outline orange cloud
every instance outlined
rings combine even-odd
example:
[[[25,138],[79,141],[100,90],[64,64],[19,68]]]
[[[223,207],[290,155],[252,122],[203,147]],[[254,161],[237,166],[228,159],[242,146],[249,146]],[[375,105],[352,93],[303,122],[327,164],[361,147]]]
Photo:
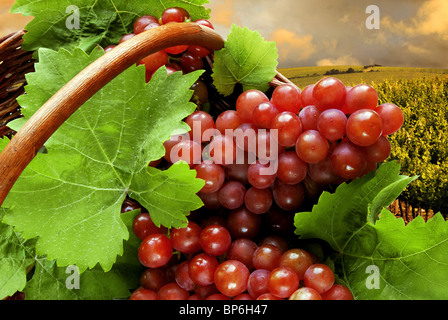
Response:
[[[292,31],[282,28],[278,28],[272,32],[270,40],[276,42],[279,54],[280,60],[288,60],[296,62],[303,61],[309,59],[314,52],[316,51],[316,47],[313,43],[313,36],[309,35],[301,36]]]
[[[432,0],[424,3],[418,13],[418,18],[419,22],[416,26],[422,34],[428,34],[435,33],[448,37],[448,22],[447,18],[448,14],[448,2],[445,0]]]
[[[234,11],[234,4],[233,0],[223,0],[225,1],[218,2],[213,4],[212,12],[211,21],[213,24],[217,24],[228,27],[235,21],[233,21]]]
[[[342,56],[334,59],[332,58],[320,59],[322,60],[317,61],[317,66],[346,66],[353,65],[357,66],[362,65],[362,63],[351,55],[345,55],[347,56]]]
[[[443,37],[443,39],[448,39],[448,19],[445,18],[448,16],[448,1],[444,0],[431,0],[424,2],[417,12],[416,17],[409,21],[396,21],[389,16],[384,17],[381,22],[381,26],[397,34],[402,34],[410,36],[417,35],[428,35],[435,34]]]

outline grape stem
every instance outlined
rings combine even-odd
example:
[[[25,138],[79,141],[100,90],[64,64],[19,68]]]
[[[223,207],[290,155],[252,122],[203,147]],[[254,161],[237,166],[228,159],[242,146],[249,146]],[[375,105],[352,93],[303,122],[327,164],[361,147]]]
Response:
[[[38,110],[15,135],[0,155],[0,206],[2,205],[9,192],[20,175],[55,131],[82,105],[103,87],[122,72],[149,55],[169,47],[181,45],[192,45],[201,46],[213,51],[223,49],[224,41],[222,37],[212,29],[193,23],[172,23],[151,29],[135,36],[119,45],[115,49],[108,52],[88,66],[63,87]]]

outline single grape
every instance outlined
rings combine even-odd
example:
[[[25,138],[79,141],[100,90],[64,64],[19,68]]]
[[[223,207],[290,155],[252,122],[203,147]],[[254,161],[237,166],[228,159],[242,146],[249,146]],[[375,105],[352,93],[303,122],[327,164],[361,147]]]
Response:
[[[244,206],[241,207],[230,212],[227,218],[227,227],[233,239],[237,239],[244,238],[252,239],[256,237],[260,230],[262,222],[261,217],[257,214],[250,211]]]
[[[156,293],[153,291],[142,287],[138,287],[132,294],[131,293],[130,300],[158,300],[158,298],[157,293]]]
[[[201,179],[205,181],[205,185],[200,192],[203,193],[213,193],[218,191],[223,185],[225,181],[225,172],[222,166],[218,165],[214,163],[202,163],[195,166],[194,168],[197,174],[196,178]]]
[[[116,47],[116,45],[110,45],[105,48],[104,49],[105,53],[109,52],[110,51]]]
[[[335,278],[332,270],[326,265],[318,263],[319,264],[314,264],[309,267],[304,274],[304,278],[303,278],[305,286],[311,288],[315,289],[319,294],[321,294],[329,290],[333,286]]]
[[[313,89],[313,96],[317,101],[317,107],[322,111],[332,108],[341,109],[344,105],[347,93],[345,85],[339,79],[332,77],[327,77],[322,79],[316,83]]]
[[[246,190],[245,186],[241,183],[236,181],[230,181],[225,183],[219,191],[219,201],[223,207],[231,210],[236,209],[240,207],[244,204],[245,194],[246,194]]]
[[[383,124],[383,135],[386,136],[390,135],[398,131],[402,126],[404,122],[404,116],[402,111],[397,105],[390,103],[386,103],[377,107],[375,110],[380,116],[382,120]]]
[[[232,240],[229,231],[225,228],[219,225],[211,225],[204,228],[201,233],[199,240],[201,247],[204,251],[206,253],[212,256],[218,256],[222,255],[227,252],[231,244]]]
[[[298,157],[296,152],[292,151],[288,151],[279,155],[278,159],[278,163],[277,178],[286,184],[294,185],[299,183],[303,181],[307,174],[308,168],[306,163]]]
[[[179,143],[180,141],[189,140],[189,136],[188,134],[185,134],[181,135],[174,135],[170,137],[170,140],[165,141],[163,144],[163,145],[165,149],[165,154],[163,158],[170,163],[173,163],[171,159],[171,152],[175,145]]]
[[[338,284],[334,284],[331,288],[331,289],[326,292],[322,294],[322,299],[325,300],[354,300],[353,294],[351,292],[348,288],[342,285]]]
[[[300,159],[307,163],[318,163],[322,161],[326,158],[329,151],[329,143],[327,139],[316,130],[307,130],[302,133],[297,140],[295,150]]]
[[[294,270],[289,267],[285,266],[280,266],[273,270],[270,275],[268,282],[268,286],[270,293],[281,298],[289,298],[293,292],[297,290],[299,286],[299,278],[297,274]]]
[[[178,265],[175,271],[175,280],[178,285],[183,289],[187,291],[192,291],[194,290],[196,285],[191,279],[189,275],[189,261],[187,260],[185,261],[184,261]]]
[[[382,162],[386,160],[389,156],[391,152],[391,145],[387,137],[386,136],[382,136],[373,145],[364,148],[366,159],[369,163],[374,163],[374,164]]]
[[[201,58],[204,58],[210,55],[211,51],[205,48],[200,46],[196,46],[190,45],[189,47],[188,45],[187,51]]]
[[[121,209],[121,213],[132,212],[130,211],[139,210],[144,210],[144,209],[139,203],[134,200],[130,199],[125,199],[122,204]]]
[[[247,283],[250,273],[248,269],[245,264],[239,261],[235,260],[227,260],[219,265],[216,270],[214,276],[214,281],[216,286],[221,293],[229,297],[233,297],[243,293],[247,288]]]
[[[258,133],[259,127],[252,123],[243,123],[235,130],[234,135],[235,140],[236,144],[240,149],[251,153],[256,154],[257,150],[257,143]]]
[[[276,177],[276,172],[275,168],[269,164],[264,164],[258,161],[249,166],[248,173],[248,180],[251,185],[256,188],[261,189],[269,188],[275,181]]]
[[[217,135],[212,140],[209,145],[209,154],[212,160],[215,164],[222,165],[228,165],[234,163],[237,156],[237,151],[236,144],[232,136],[226,135]]]
[[[282,251],[278,247],[271,244],[265,244],[258,247],[254,254],[253,259],[253,264],[256,269],[265,269],[271,271],[278,267],[279,265],[282,254]]]
[[[269,188],[263,189],[259,189],[252,187],[247,190],[245,195],[244,202],[245,205],[248,210],[256,214],[262,214],[267,212],[271,207],[273,203],[273,199],[272,192]]]
[[[217,117],[216,122],[216,129],[220,131],[223,136],[226,132],[226,130],[231,130],[233,131],[237,129],[242,123],[240,118],[235,110],[227,110],[222,113]]]
[[[271,244],[278,247],[281,251],[283,253],[284,253],[288,250],[289,246],[289,245],[287,241],[284,237],[276,235],[271,235],[266,237],[261,241],[260,245],[267,244]]]
[[[166,276],[165,272],[161,269],[147,268],[142,274],[140,278],[140,285],[146,289],[151,290],[155,292],[158,292],[167,282]]]
[[[164,286],[159,290],[158,295],[159,300],[186,300],[188,299],[190,295],[188,291],[180,287],[177,283],[173,282],[169,283]]]
[[[366,157],[364,152],[361,148],[355,145],[349,141],[345,141],[336,146],[331,156],[331,161],[334,172],[338,175],[343,178],[352,180],[361,176],[365,169],[367,164]]]
[[[176,144],[171,150],[170,159],[172,163],[176,163],[179,161],[183,161],[190,165],[191,169],[197,164],[201,163],[202,153],[202,147],[200,143],[190,140],[185,140]]]
[[[170,55],[177,55],[185,52],[186,50],[187,52],[188,46],[186,45],[182,45],[178,46],[170,47],[163,50]]]
[[[214,119],[206,112],[198,110],[200,111],[196,111],[185,119],[185,123],[187,123],[191,129],[190,134],[190,139],[196,142],[201,143],[206,142],[211,140],[211,136],[204,134],[207,130],[210,132],[214,133],[215,125]]]
[[[301,121],[303,127],[303,131],[312,130],[318,130],[318,119],[322,111],[318,109],[315,105],[308,105],[301,110],[299,114],[299,117]]]
[[[202,230],[200,226],[196,223],[192,221],[189,221],[187,227],[183,228],[175,228],[171,230],[170,238],[174,249],[182,253],[186,254],[190,254],[195,253],[201,250],[201,246],[199,241]]]
[[[209,28],[214,29],[214,28],[213,24],[209,21],[204,19],[198,19],[200,20],[195,20],[194,22],[200,25],[205,26]]]
[[[304,287],[302,287],[297,290],[290,296],[289,300],[322,300],[322,298],[318,291],[312,288]]]
[[[127,34],[123,36],[122,37],[119,41],[119,45],[120,44],[134,37],[136,35],[133,33],[129,33],[131,34]]]
[[[365,84],[359,84],[349,89],[347,93],[345,102],[346,108],[347,113],[351,114],[358,110],[363,109],[370,109],[374,110],[377,107],[379,98],[376,89],[369,85]]]
[[[340,177],[336,173],[333,168],[331,157],[329,154],[324,160],[318,163],[314,164],[308,164],[308,173],[311,179],[318,184],[323,186],[327,185],[334,184],[338,181]]]
[[[317,100],[315,99],[313,95],[313,91],[315,86],[315,84],[310,84],[312,85],[309,85],[304,88],[303,89],[301,93],[302,103],[304,107],[312,105],[316,106],[315,105],[317,104]]]
[[[244,263],[249,270],[253,268],[252,258],[258,246],[255,242],[250,239],[246,238],[240,238],[233,241],[226,255],[226,260],[236,260]]]
[[[197,55],[191,52],[186,51],[182,56],[180,60],[180,64],[184,73],[189,73],[194,71],[199,70],[204,68],[204,63],[202,59]]]
[[[160,234],[167,234],[167,228],[163,227],[164,226],[158,227],[156,226],[152,220],[149,214],[150,213],[141,213],[134,218],[133,224],[132,226],[134,234],[141,240],[143,240],[150,235],[153,234],[159,233]]]
[[[317,122],[318,130],[325,138],[331,141],[334,141],[342,139],[346,135],[347,116],[341,110],[337,109],[327,109],[321,113],[319,117]]]
[[[280,259],[279,265],[282,266],[288,267],[294,270],[298,276],[299,280],[303,280],[304,275],[307,269],[313,264],[313,260],[311,255],[307,251],[298,248],[294,248],[284,252]]]
[[[179,7],[171,7],[173,8],[168,8],[163,11],[161,18],[162,24],[166,24],[172,22],[180,23],[191,19],[190,15],[187,10],[184,9]]]
[[[219,264],[215,256],[211,256],[205,253],[202,253],[197,255],[190,260],[189,267],[189,275],[193,282],[194,282],[198,285],[205,287],[209,286],[214,284],[214,275],[215,271]]]
[[[271,127],[272,120],[279,114],[279,110],[270,102],[263,102],[255,107],[253,112],[253,116],[254,122],[257,126],[261,128],[268,129]]]
[[[167,64],[168,62],[168,56],[166,52],[162,50],[145,57],[139,63],[139,65],[144,65],[146,69],[147,73],[152,74],[161,67]]]
[[[270,293],[266,293],[261,295],[255,300],[285,300],[281,298],[274,295]]]
[[[250,275],[248,279],[247,286],[247,290],[251,297],[255,298],[256,299],[260,296],[264,294],[269,293],[268,283],[270,274],[271,272],[270,270],[262,269],[258,269],[253,271]]]
[[[359,146],[369,146],[375,143],[382,136],[383,132],[383,124],[382,119],[376,111],[368,109],[360,109],[350,115],[347,122],[346,130],[347,136],[351,142]]]
[[[219,292],[214,283],[211,284],[206,286],[197,285],[194,291],[194,294],[196,294],[200,300],[203,300],[212,295]]]
[[[301,90],[294,85],[290,84],[282,84],[274,89],[272,94],[271,103],[281,112],[288,111],[296,114],[299,113],[302,103]]]
[[[301,183],[294,185],[290,185],[286,184],[281,181],[277,180],[274,185],[273,190],[273,194],[274,200],[278,207],[286,211],[291,211],[299,209],[303,203],[305,199],[305,194],[304,189]]]
[[[236,102],[236,110],[239,116],[243,123],[254,123],[253,115],[254,109],[260,104],[264,102],[269,102],[269,98],[261,91],[255,89],[251,89],[244,92],[239,96]]]
[[[142,242],[139,247],[138,252],[138,258],[141,264],[149,268],[158,268],[163,266],[167,264],[170,260],[172,256],[173,252],[173,247],[171,242],[169,238],[162,234],[152,234],[145,238]]]
[[[149,15],[146,15],[142,16],[135,21],[133,28],[133,32],[134,34],[138,34],[144,31],[147,26],[151,24],[155,24],[159,25],[159,22],[157,18],[153,16]]]
[[[300,135],[303,131],[303,127],[299,117],[295,113],[289,112],[282,112],[273,119],[271,123],[271,130],[277,130],[278,134],[278,141],[279,145],[286,147],[291,147],[295,146],[297,140]]]

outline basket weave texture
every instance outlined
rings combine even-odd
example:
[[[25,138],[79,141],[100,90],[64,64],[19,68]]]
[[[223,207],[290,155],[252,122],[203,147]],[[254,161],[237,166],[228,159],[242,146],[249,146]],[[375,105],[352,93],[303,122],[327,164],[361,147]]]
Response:
[[[15,132],[7,126],[10,121],[22,117],[17,99],[20,95],[24,93],[24,87],[26,83],[25,75],[30,72],[34,72],[34,65],[33,52],[25,51],[21,47],[23,40],[23,36],[26,32],[25,29],[0,38],[0,137],[11,137]]]

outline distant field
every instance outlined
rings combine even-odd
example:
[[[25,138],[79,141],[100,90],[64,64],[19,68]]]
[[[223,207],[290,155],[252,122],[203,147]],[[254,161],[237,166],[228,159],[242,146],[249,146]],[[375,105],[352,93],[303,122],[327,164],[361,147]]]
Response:
[[[322,78],[328,76],[327,72],[335,71],[341,73],[332,74],[330,75],[338,78],[347,85],[353,85],[361,83],[369,83],[373,82],[378,83],[386,80],[396,80],[400,79],[407,80],[413,79],[441,77],[448,77],[448,69],[411,68],[393,67],[384,67],[376,66],[367,68],[362,66],[327,66],[323,67],[310,67],[288,68],[281,68],[279,71],[302,89],[309,84],[314,84]],[[351,68],[349,73],[346,72]]]

